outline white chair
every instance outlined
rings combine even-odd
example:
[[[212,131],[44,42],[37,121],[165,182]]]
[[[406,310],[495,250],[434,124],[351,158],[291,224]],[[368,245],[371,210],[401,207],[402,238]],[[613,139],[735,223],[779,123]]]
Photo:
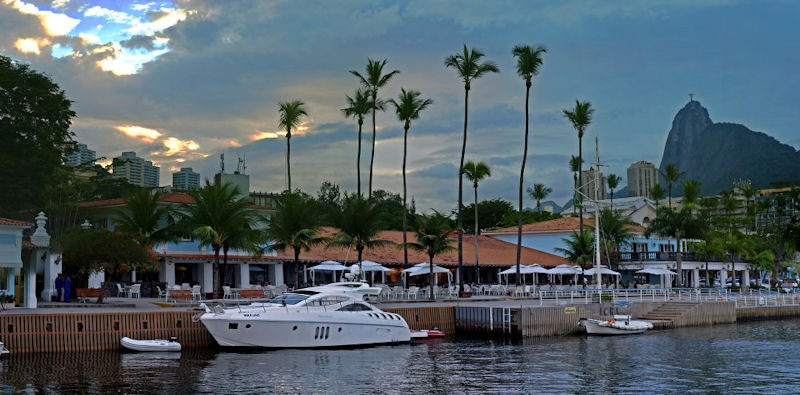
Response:
[[[120,283],[116,283],[118,292],[117,293],[117,297],[124,297],[127,295],[126,291]]]
[[[200,285],[196,285],[191,288],[191,293],[193,301],[194,300],[201,300],[202,298],[201,291],[201,287]]]
[[[160,286],[156,286],[158,293],[158,297],[159,301],[163,296],[166,300],[167,295],[167,291],[160,288]]]
[[[230,286],[223,286],[223,299],[231,299],[233,298],[233,294]]]
[[[141,284],[135,284],[133,285],[132,285],[128,294],[129,299],[134,297],[135,296],[137,298],[141,298]]]
[[[419,291],[419,287],[415,286],[410,286],[407,291],[407,298],[411,300],[412,294],[414,299],[417,299],[417,296]]]
[[[191,288],[189,284],[190,283],[182,283],[180,287],[180,289],[186,290],[190,290]]]

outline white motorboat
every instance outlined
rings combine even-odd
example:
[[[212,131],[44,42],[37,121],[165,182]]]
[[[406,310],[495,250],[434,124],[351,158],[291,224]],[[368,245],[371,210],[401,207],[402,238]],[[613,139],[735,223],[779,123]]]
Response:
[[[5,349],[4,343],[0,342],[0,356],[5,355],[10,353],[10,352],[6,347]]]
[[[206,312],[198,317],[219,345],[226,347],[305,348],[360,346],[409,342],[411,337],[408,325],[401,315],[381,311],[363,300],[363,294],[357,291],[363,287],[352,287],[348,292],[348,286],[334,285],[308,288],[280,295],[266,302],[228,308],[218,305],[211,307],[201,304]]]
[[[181,351],[181,345],[173,339],[166,340],[162,339],[148,340],[137,340],[126,337],[122,337],[120,342],[122,346],[133,351],[148,352],[177,352]]]
[[[380,287],[370,287],[368,283],[362,282],[352,282],[336,282],[324,285],[305,288],[303,289],[320,292],[342,293],[351,294],[351,293],[363,296],[378,296],[382,290]]]
[[[649,322],[637,320],[631,320],[629,315],[614,315],[613,319],[606,320],[586,319],[581,319],[579,325],[586,329],[587,334],[602,335],[620,335],[639,334],[653,328],[653,325]]]

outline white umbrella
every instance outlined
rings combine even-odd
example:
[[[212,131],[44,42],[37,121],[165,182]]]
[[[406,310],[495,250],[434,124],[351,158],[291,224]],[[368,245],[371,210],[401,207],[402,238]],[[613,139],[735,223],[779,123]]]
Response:
[[[403,276],[417,276],[430,274],[430,269],[431,265],[428,263],[420,263],[410,268],[405,269],[401,272]],[[448,273],[448,286],[451,281],[452,274],[449,270],[434,264],[433,269],[434,274],[443,273]],[[433,277],[436,279],[437,275]]]
[[[621,274],[608,268],[600,266],[599,271],[602,276],[603,275],[609,275],[620,276]],[[594,268],[583,271],[584,275],[590,276],[594,276],[595,274],[595,268]]]
[[[340,271],[348,271],[351,269],[348,267],[343,265],[338,262],[334,261],[325,261],[320,264],[307,269],[312,273],[312,284],[315,283],[315,272],[320,271],[327,271],[334,272],[334,282],[335,280],[335,272]]]
[[[361,262],[361,270],[364,272],[390,272],[390,269],[376,262],[365,260]]]
[[[563,264],[558,266],[547,271],[548,274],[563,275],[575,274],[579,274],[583,271],[581,269],[575,266],[565,265],[567,264]]]
[[[646,268],[635,272],[637,273],[641,273],[657,275],[675,275],[678,274],[667,269],[659,268]]]

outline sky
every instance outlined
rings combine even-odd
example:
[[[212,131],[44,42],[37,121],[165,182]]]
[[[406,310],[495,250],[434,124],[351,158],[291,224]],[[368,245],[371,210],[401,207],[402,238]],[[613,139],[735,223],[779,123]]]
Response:
[[[357,124],[341,114],[346,95],[352,95],[359,83],[347,70],[363,71],[368,59],[388,59],[387,68],[401,71],[379,94],[384,98],[396,98],[401,88],[418,90],[434,103],[412,122],[408,142],[408,190],[419,211],[450,210],[457,205],[457,171],[463,127],[463,84],[452,69],[445,69],[442,60],[466,46],[483,51],[501,70],[473,82],[470,93],[467,159],[486,161],[493,175],[480,183],[479,198],[516,200],[524,134],[524,81],[516,74],[511,49],[520,43],[547,47],[539,75],[534,78],[531,105],[531,135],[524,184],[544,183],[554,190],[549,198],[563,205],[571,194],[572,178],[567,161],[578,149],[577,134],[562,113],[578,100],[591,102],[596,114],[584,137],[584,156],[593,155],[596,136],[605,172],[625,177],[628,165],[643,159],[658,165],[673,117],[693,92],[715,122],[738,122],[800,148],[796,111],[800,88],[796,65],[800,63],[799,3],[791,1],[679,0],[621,1],[502,1],[412,0],[408,1],[196,0],[150,1],[0,0],[0,52],[51,76],[73,102],[77,115],[72,127],[78,141],[109,159],[131,150],[161,166],[161,185],[170,185],[172,171],[191,166],[205,180],[219,170],[219,154],[225,153],[227,171],[235,169],[237,157],[245,158],[252,191],[279,191],[285,188],[285,139],[278,126],[278,102],[298,99],[306,102],[309,116],[292,140],[292,185],[314,195],[325,180],[355,192]],[[391,110],[377,113],[377,143],[375,151],[375,187],[401,193],[402,125]],[[362,188],[366,189],[372,125],[365,121],[362,158]],[[465,202],[471,201],[471,186],[465,182]],[[536,204],[526,196],[526,207]]]

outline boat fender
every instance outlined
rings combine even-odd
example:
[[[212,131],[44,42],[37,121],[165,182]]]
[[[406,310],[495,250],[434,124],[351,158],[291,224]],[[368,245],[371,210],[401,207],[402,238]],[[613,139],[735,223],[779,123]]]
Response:
[[[611,319],[609,319],[608,322],[610,324],[614,324],[615,322],[615,320]]]

